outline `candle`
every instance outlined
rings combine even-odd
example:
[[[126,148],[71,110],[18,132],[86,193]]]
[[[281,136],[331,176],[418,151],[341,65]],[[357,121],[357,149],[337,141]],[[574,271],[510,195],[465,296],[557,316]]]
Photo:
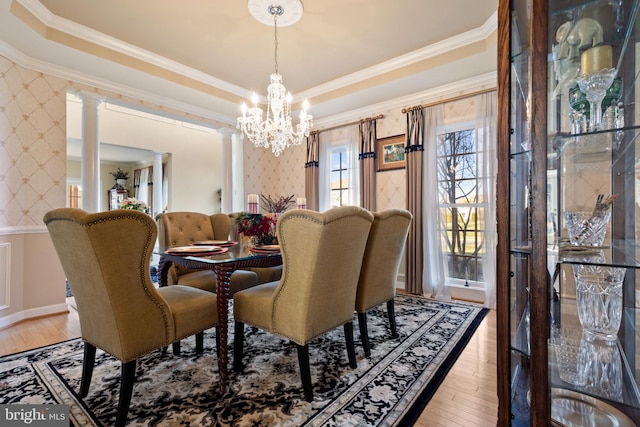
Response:
[[[298,209],[306,209],[306,198],[297,198],[296,203]]]
[[[248,194],[248,212],[252,214],[258,214],[259,212],[259,198],[258,194]]]
[[[609,45],[602,45],[586,50],[581,57],[581,75],[588,75],[600,72],[604,70],[608,70],[612,68],[612,47]]]

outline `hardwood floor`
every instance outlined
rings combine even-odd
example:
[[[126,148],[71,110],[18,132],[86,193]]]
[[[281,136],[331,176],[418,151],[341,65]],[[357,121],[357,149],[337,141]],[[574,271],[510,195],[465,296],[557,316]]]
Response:
[[[415,424],[419,427],[450,427],[454,426],[473,427],[495,426],[497,422],[497,410],[498,406],[496,377],[497,373],[496,356],[496,313],[492,310],[485,318],[459,358]],[[5,355],[62,341],[80,336],[79,322],[76,310],[70,309],[69,313],[60,314],[26,320],[0,331],[0,355]]]

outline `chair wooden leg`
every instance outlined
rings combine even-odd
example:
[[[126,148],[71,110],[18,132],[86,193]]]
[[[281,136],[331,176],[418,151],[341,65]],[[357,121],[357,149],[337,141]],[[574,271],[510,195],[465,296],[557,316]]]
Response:
[[[388,301],[387,302],[387,309],[389,320],[390,327],[391,331],[391,337],[395,339],[399,337],[396,324],[395,317],[394,300],[392,299]]]
[[[368,335],[366,312],[361,312],[363,313],[358,312],[358,321],[360,333],[361,341],[364,351],[366,357],[370,357],[370,345]]]
[[[308,345],[302,345],[296,344],[301,377],[306,402],[313,402],[313,391],[312,387],[311,378],[309,356]]]
[[[173,350],[173,354],[177,356],[180,355],[181,351],[180,347],[180,341],[179,341],[172,343]]]
[[[136,360],[135,360],[122,364],[121,373],[121,380],[120,393],[116,419],[116,426],[125,426],[126,422],[132,394],[134,382],[135,382]]]
[[[353,335],[353,322],[349,322],[344,324],[344,331],[346,342],[348,356],[349,362],[350,367],[353,369],[357,368],[357,365],[355,353],[355,349]]]
[[[80,393],[80,397],[83,398],[88,395],[89,388],[95,363],[96,347],[93,345],[85,341],[84,344],[84,353],[82,375],[81,380]]]
[[[200,332],[195,335],[196,345],[196,354],[202,354],[204,350],[204,332]]]
[[[244,340],[244,323],[239,321],[235,321],[234,326],[234,372],[241,372],[242,370],[243,344]]]

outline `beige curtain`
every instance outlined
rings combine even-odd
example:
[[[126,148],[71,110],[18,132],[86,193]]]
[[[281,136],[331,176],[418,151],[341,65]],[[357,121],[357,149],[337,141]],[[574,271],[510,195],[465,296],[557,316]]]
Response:
[[[153,212],[153,184],[152,180],[153,176],[153,165],[142,169],[134,169],[134,174],[133,197],[146,203],[149,208],[150,212]]]
[[[307,156],[305,166],[305,194],[307,206],[307,209],[317,211],[319,210],[319,131],[313,131],[307,138]]]
[[[134,169],[133,174],[133,195],[130,195],[133,197],[139,200],[140,198],[140,186],[142,171],[141,169]]]
[[[408,235],[406,251],[406,281],[405,290],[413,294],[423,294],[423,285],[422,281],[424,265],[423,258],[423,212],[422,208],[423,190],[424,120],[423,108],[407,111],[407,144],[405,150],[407,185],[407,208],[413,215],[413,221]]]
[[[360,179],[360,206],[371,211],[376,211],[376,156],[375,149],[377,136],[376,133],[376,120],[370,120],[362,121],[359,126],[359,143]]]

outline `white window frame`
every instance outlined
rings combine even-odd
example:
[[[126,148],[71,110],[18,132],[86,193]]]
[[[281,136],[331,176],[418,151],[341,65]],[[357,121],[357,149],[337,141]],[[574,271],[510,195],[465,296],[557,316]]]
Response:
[[[445,287],[454,286],[460,288],[467,288],[467,287],[480,290],[480,289],[484,290],[486,282],[482,281],[473,280],[450,277],[449,275],[448,266],[445,269]],[[443,128],[442,132],[438,132],[438,138],[440,138],[446,134],[469,130],[474,130],[476,135],[476,140],[478,140],[477,134],[481,130],[480,125],[476,120],[472,120],[448,125]],[[476,203],[460,204],[442,203],[438,202],[438,207],[439,209],[452,207],[456,205],[467,208],[485,209],[489,207],[489,201]],[[441,234],[443,230],[438,225],[438,230]],[[444,257],[449,256],[449,253],[443,252]],[[476,151],[473,153],[478,153],[476,146]],[[485,258],[477,256],[476,258]],[[486,232],[484,228],[482,232]]]

